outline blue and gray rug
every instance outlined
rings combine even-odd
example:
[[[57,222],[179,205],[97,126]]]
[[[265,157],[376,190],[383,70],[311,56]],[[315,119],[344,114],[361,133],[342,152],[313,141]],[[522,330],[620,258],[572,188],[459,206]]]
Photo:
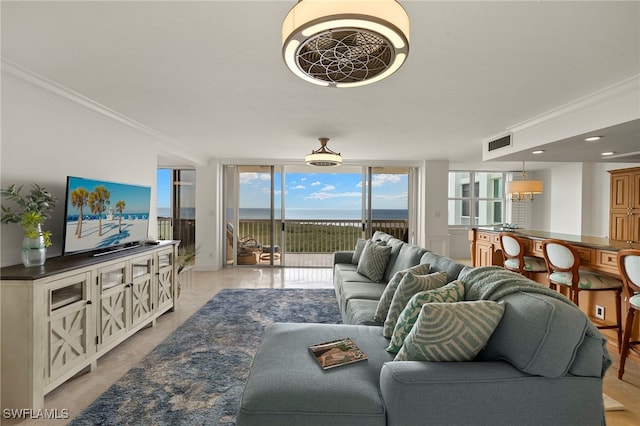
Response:
[[[227,289],[221,291],[95,401],[69,424],[74,425],[234,425],[244,385],[255,353],[262,338],[265,326],[277,322],[299,322],[340,323],[341,319],[333,289]]]

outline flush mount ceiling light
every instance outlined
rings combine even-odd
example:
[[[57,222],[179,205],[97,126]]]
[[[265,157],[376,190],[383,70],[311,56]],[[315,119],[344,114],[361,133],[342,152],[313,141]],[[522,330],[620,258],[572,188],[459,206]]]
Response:
[[[305,161],[307,165],[315,166],[326,167],[338,166],[342,164],[342,159],[340,154],[333,151],[326,147],[329,140],[329,138],[323,137],[319,139],[321,146],[319,149],[313,151],[309,154],[305,156]]]
[[[535,194],[541,194],[543,189],[543,182],[539,180],[527,180],[527,179],[523,160],[522,173],[521,171],[522,180],[516,180],[508,181],[506,185],[506,191],[512,201],[522,201],[526,200],[533,201]]]
[[[384,79],[399,69],[407,57],[409,48],[409,18],[402,6],[396,0],[352,0],[348,1],[320,0],[299,0],[286,16],[282,28],[282,46],[285,63],[293,73],[304,80],[318,85],[344,88],[365,85]]]
[[[585,141],[590,142],[601,140],[602,136],[592,136],[584,139]]]

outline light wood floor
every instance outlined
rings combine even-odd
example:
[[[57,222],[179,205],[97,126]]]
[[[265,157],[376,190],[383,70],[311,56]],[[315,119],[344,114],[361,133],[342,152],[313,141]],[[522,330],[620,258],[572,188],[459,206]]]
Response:
[[[137,364],[143,357],[218,292],[224,288],[331,288],[332,272],[330,268],[275,268],[241,267],[239,268],[227,268],[214,272],[188,272],[182,283],[181,293],[175,312],[166,314],[159,318],[155,327],[149,327],[142,330],[98,360],[98,366],[93,372],[75,377],[46,396],[44,408],[57,410],[68,409],[72,418],[77,415],[131,368]],[[624,405],[626,409],[622,411],[607,411],[606,416],[608,426],[640,426],[640,362],[637,358],[628,360],[623,382],[617,379],[618,360],[617,351],[611,348],[614,365],[608,370],[604,382],[604,392]],[[1,424],[40,425],[65,425],[69,419],[62,419],[55,421],[30,420],[19,422],[0,419]]]

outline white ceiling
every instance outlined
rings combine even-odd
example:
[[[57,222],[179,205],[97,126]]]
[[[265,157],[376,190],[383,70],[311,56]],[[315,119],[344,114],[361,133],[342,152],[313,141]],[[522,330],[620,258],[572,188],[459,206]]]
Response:
[[[295,1],[235,1],[23,2],[2,1],[2,55],[5,66],[10,64],[63,86],[163,135],[167,148],[167,162],[182,162],[172,155],[184,151],[184,157],[204,162],[209,158],[297,160],[318,147],[317,137],[330,137],[329,147],[341,152],[346,160],[384,161],[388,160],[445,159],[457,162],[480,162],[483,139],[620,81],[640,75],[640,2],[557,2],[553,1],[469,2],[401,1],[412,21],[409,59],[394,76],[373,85],[351,89],[318,88],[295,77],[284,65],[281,55],[281,23]],[[640,151],[640,130],[637,122],[619,136],[627,152]],[[585,150],[568,148],[568,157],[553,157],[562,161],[592,161],[581,158]],[[514,154],[510,161],[530,159]]]

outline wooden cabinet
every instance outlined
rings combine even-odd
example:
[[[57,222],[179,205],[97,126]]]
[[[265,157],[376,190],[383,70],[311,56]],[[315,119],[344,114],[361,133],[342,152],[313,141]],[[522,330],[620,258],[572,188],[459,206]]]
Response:
[[[174,308],[175,298],[177,240],[156,245],[145,246],[96,258],[84,255],[48,259],[43,267],[26,268],[21,265],[2,268],[1,295],[1,363],[2,409],[21,408],[42,409],[45,395],[87,367],[91,369],[96,365],[98,358],[142,328],[154,323],[158,316]]]
[[[640,168],[630,168],[610,171],[611,176],[610,185],[610,210],[609,237],[611,240],[622,241],[629,243],[636,243],[640,242]]]

